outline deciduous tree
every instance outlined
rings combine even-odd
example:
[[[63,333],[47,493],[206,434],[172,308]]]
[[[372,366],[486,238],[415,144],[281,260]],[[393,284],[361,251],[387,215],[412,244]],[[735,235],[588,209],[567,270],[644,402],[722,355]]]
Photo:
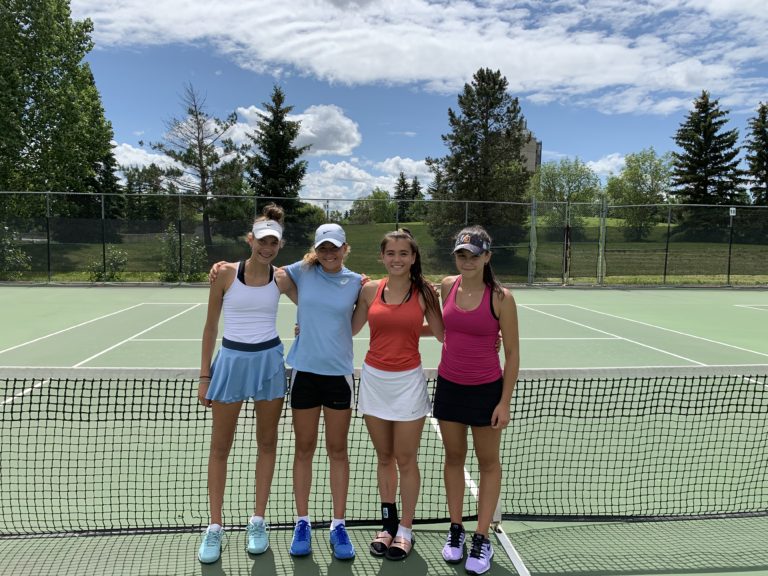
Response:
[[[668,201],[671,183],[671,158],[669,154],[658,156],[652,147],[625,157],[625,164],[619,175],[609,177],[606,187],[606,194],[611,204],[621,206],[612,210],[611,215],[620,218],[624,236],[628,241],[637,241],[647,238],[654,226],[666,212],[659,209],[658,205]]]

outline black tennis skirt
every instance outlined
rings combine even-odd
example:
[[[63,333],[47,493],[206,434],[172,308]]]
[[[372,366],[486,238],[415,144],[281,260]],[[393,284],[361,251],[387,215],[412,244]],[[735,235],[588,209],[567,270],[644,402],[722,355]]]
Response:
[[[463,385],[452,382],[438,375],[436,383],[433,406],[433,416],[439,420],[451,421],[471,426],[490,426],[493,413],[501,398],[503,386],[503,378],[487,384],[473,385]]]

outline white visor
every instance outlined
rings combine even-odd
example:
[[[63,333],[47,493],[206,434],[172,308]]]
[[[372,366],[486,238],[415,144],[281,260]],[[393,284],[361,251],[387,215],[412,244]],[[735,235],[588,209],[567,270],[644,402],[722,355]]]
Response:
[[[252,231],[255,239],[261,239],[267,236],[273,236],[280,240],[282,239],[282,228],[278,222],[273,220],[262,220],[254,223]]]

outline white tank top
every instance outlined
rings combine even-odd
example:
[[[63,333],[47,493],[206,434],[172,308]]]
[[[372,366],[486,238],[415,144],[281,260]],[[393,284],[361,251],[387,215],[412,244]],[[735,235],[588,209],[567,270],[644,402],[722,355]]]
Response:
[[[224,295],[223,302],[223,309],[224,323],[223,337],[229,340],[252,344],[268,341],[277,337],[276,320],[280,292],[274,278],[265,286],[256,287],[246,285],[240,278],[244,262],[240,262],[237,276]]]

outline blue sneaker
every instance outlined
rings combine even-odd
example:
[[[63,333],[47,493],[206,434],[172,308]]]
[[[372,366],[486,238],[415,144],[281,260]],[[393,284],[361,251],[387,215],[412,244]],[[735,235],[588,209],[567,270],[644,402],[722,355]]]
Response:
[[[308,522],[301,520],[296,523],[290,549],[290,555],[295,556],[304,556],[308,555],[312,552],[311,543],[311,526]]]
[[[268,549],[269,543],[267,527],[264,521],[262,520],[257,522],[249,521],[247,525],[247,551],[252,554],[262,554]]]
[[[209,526],[203,534],[203,538],[198,551],[198,558],[201,563],[210,564],[217,562],[220,558],[221,554],[222,543],[224,532],[223,528],[213,529]]]
[[[330,544],[333,551],[333,556],[338,559],[343,560],[353,559],[355,556],[355,550],[350,540],[344,525],[339,523],[330,533]]]

